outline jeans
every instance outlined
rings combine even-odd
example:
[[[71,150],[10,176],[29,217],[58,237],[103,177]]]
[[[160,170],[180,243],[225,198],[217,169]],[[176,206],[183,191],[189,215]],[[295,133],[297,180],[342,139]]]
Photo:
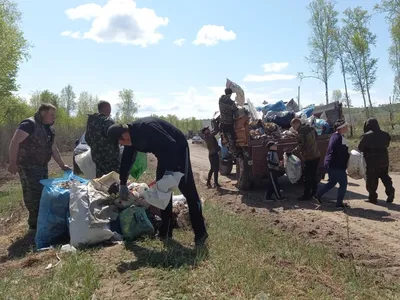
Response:
[[[346,170],[338,169],[330,169],[328,170],[329,178],[328,183],[325,184],[321,186],[318,192],[318,196],[321,197],[326,193],[336,186],[337,183],[339,183],[339,187],[337,195],[337,205],[339,205],[343,204],[343,200],[347,189],[347,182],[348,184]]]
[[[208,175],[207,183],[210,184],[213,173],[214,175],[214,183],[217,184],[218,184],[219,165],[219,155],[217,151],[216,153],[212,154],[209,155],[210,167],[210,169]]]

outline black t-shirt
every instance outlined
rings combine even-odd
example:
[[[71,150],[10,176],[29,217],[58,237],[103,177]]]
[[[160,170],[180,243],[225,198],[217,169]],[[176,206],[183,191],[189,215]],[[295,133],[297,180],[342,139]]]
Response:
[[[18,129],[23,131],[29,134],[30,136],[34,131],[35,126],[34,123],[31,121],[24,121],[22,122],[21,122],[18,128]],[[52,137],[52,132],[50,128],[50,125],[44,125],[47,134],[48,140],[48,142],[51,141]]]

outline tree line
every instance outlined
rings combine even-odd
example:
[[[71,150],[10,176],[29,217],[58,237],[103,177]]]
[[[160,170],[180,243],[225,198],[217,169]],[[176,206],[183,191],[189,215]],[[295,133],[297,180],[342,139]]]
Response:
[[[378,58],[373,57],[371,50],[376,47],[377,37],[371,28],[371,13],[361,7],[349,8],[342,12],[341,19],[335,7],[336,2],[332,0],[313,0],[307,7],[310,13],[309,23],[311,31],[308,43],[310,52],[306,59],[310,66],[311,76],[306,76],[302,73],[298,74],[299,78],[312,77],[324,82],[326,103],[329,104],[329,81],[338,62],[342,76],[344,93],[339,90],[333,91],[332,101],[343,101],[350,112],[351,100],[348,91],[349,83],[361,94],[366,117],[374,116],[373,103],[371,96],[371,90],[377,79],[376,74],[378,66]],[[394,72],[393,86],[388,109],[391,119],[393,115],[393,103],[400,101],[400,0],[383,0],[374,6],[374,11],[385,15],[388,22],[391,40],[391,45],[389,49],[389,64]]]

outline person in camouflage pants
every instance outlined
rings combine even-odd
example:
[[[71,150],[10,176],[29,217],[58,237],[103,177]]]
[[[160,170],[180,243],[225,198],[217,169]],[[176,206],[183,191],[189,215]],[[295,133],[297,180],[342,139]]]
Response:
[[[115,124],[114,120],[110,117],[111,113],[111,104],[105,101],[100,101],[98,104],[98,113],[94,114],[88,116],[85,139],[87,143],[91,148],[92,159],[96,166],[96,177],[98,178],[111,172],[114,171],[118,173],[120,166],[120,150],[118,144],[112,142],[108,139],[107,134],[108,128],[114,124]]]
[[[30,230],[36,230],[42,191],[43,187],[40,181],[48,178],[48,164],[52,156],[62,170],[71,170],[68,166],[64,164],[59,151],[54,141],[55,133],[53,126],[56,114],[56,108],[50,104],[42,104],[34,116],[21,122],[18,127],[11,141],[9,149],[9,156],[10,164],[8,170],[11,174],[19,173],[25,206],[29,212],[28,223]]]
[[[220,129],[222,132],[228,143],[228,148],[231,153],[236,158],[238,154],[236,147],[236,137],[234,127],[234,116],[238,109],[235,103],[231,98],[232,93],[233,93],[231,88],[225,88],[225,95],[222,95],[219,100],[220,118]]]

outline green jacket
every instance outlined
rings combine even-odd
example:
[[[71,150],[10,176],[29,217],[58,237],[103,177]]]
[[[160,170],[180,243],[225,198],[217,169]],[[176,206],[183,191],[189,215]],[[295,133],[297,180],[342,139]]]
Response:
[[[298,145],[293,152],[300,152],[304,160],[311,160],[315,159],[320,158],[320,153],[317,142],[318,136],[315,128],[311,127],[310,125],[306,124],[301,126],[298,131],[297,139]]]

